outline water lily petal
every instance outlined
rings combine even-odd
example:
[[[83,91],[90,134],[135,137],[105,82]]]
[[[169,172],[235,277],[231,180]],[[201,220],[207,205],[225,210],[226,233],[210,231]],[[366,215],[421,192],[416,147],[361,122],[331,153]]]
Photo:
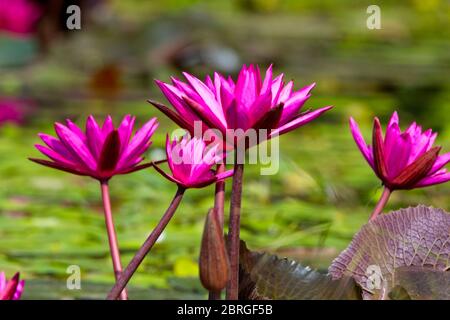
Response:
[[[321,115],[325,112],[334,107],[332,106],[326,106],[328,107],[321,108],[307,113],[299,116],[290,122],[287,123],[276,129],[271,131],[270,137],[272,137],[280,135],[286,133],[295,129],[311,121],[312,121]]]
[[[366,143],[356,122],[351,116],[350,118],[350,127],[352,135],[359,149],[370,166],[374,169],[374,161],[373,157],[372,150]]]

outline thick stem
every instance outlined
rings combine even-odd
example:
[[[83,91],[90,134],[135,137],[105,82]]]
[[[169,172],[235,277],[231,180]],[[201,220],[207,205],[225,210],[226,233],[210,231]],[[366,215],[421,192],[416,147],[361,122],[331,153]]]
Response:
[[[109,191],[109,186],[107,181],[103,181],[101,184],[101,188],[105,218],[105,222],[107,231],[110,250],[116,282],[118,280],[122,272],[122,267],[119,248],[111,209],[111,205]],[[126,289],[120,293],[120,300],[127,300],[128,298]]]
[[[385,186],[384,188],[381,196],[370,217],[369,221],[371,221],[373,220],[381,213],[385,206],[391,194],[391,190]]]
[[[221,300],[221,291],[209,291],[208,300]]]
[[[225,190],[225,181],[223,180],[217,182],[215,186],[215,198],[214,207],[216,210],[218,217],[219,215],[221,229],[223,230],[224,222],[224,212]],[[221,296],[221,291],[209,291],[209,300],[220,300]],[[218,174],[225,171],[225,165],[226,164],[222,163],[217,165],[216,173]]]
[[[181,201],[184,194],[185,188],[179,187],[171,203],[163,216],[156,227],[153,230],[144,243],[135,255],[122,274],[110,292],[107,297],[108,300],[115,300],[119,294],[125,287],[145,257],[150,251],[173,216]]]
[[[215,188],[215,198],[214,207],[216,210],[220,220],[221,227],[223,228],[224,222],[224,212],[225,190],[225,180],[221,180],[216,183]],[[217,174],[222,173],[224,172],[226,168],[224,163],[222,163],[217,165]]]
[[[235,151],[234,175],[233,176],[229,223],[228,240],[228,247],[230,263],[230,279],[227,286],[226,295],[227,300],[238,300],[239,276],[239,259],[240,237],[240,217],[241,209],[242,187],[243,174],[244,166],[243,161],[238,161],[237,151]]]

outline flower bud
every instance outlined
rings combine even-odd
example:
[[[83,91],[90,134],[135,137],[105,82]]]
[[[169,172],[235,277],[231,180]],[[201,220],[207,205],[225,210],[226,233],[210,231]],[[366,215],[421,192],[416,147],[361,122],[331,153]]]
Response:
[[[210,209],[207,216],[204,229],[201,246],[199,266],[200,272],[200,279],[202,284],[207,290],[216,292],[221,290],[226,286],[229,276],[229,262],[225,243],[218,215],[216,209]]]

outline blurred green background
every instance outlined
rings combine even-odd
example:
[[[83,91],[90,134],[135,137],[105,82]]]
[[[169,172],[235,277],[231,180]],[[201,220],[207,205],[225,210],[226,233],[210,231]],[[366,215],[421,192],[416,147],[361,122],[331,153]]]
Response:
[[[241,235],[251,249],[271,251],[304,263],[324,270],[366,221],[381,191],[379,182],[356,148],[348,128],[348,117],[354,116],[369,141],[372,119],[376,114],[385,122],[394,110],[399,111],[402,128],[414,120],[439,132],[437,143],[450,152],[450,4],[446,0],[378,1],[381,11],[381,30],[368,30],[366,9],[373,1],[255,0],[165,1],[113,0],[82,11],[82,29],[56,34],[44,53],[37,38],[15,38],[5,34],[0,35],[0,98],[20,101],[26,112],[22,124],[5,123],[0,125],[0,268],[10,276],[19,270],[27,281],[24,298],[104,298],[113,281],[98,183],[88,178],[78,177],[36,165],[26,158],[39,156],[33,145],[38,142],[37,132],[53,133],[53,122],[70,118],[82,126],[87,115],[113,114],[116,124],[126,113],[137,114],[140,124],[156,115],[161,122],[149,158],[162,158],[165,135],[176,127],[145,101],[151,98],[167,103],[152,81],[156,78],[167,82],[170,75],[181,76],[181,71],[188,71],[201,77],[216,70],[235,75],[242,64],[257,63],[263,68],[273,62],[277,73],[284,72],[287,80],[294,79],[296,89],[316,81],[317,85],[305,107],[336,106],[319,119],[280,138],[280,170],[276,176],[260,176],[257,165],[246,166]],[[203,298],[207,295],[197,280],[199,247],[205,214],[213,203],[213,186],[204,190],[190,190],[170,226],[130,283],[132,298]],[[175,186],[150,169],[133,174],[114,178],[111,182],[114,215],[125,266],[160,218],[175,191]],[[420,203],[448,209],[450,184],[411,191],[400,191],[393,194],[388,209],[395,209]],[[79,265],[82,273],[82,291],[66,290],[66,270],[69,265]]]

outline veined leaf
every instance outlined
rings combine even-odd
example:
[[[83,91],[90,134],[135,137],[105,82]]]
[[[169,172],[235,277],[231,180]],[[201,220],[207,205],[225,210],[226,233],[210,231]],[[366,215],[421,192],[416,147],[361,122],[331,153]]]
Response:
[[[446,271],[441,271],[428,268],[416,267],[401,267],[395,270],[395,285],[404,289],[404,290],[411,299],[428,300],[450,300],[450,272]],[[390,297],[392,299],[391,294]]]
[[[350,300],[361,299],[361,293],[360,289],[353,279],[349,277],[344,277],[338,280],[334,280],[328,275],[320,273],[308,267],[305,267],[294,261],[265,253],[252,252],[247,249],[244,242],[241,242],[240,259],[240,282],[239,295],[240,299],[260,300],[264,299],[283,300],[307,300],[311,299],[318,300]]]
[[[363,295],[365,299],[387,299],[390,292],[401,279],[406,282],[399,283],[407,292],[411,298],[418,297],[414,293],[419,285],[435,287],[429,283],[435,279],[427,270],[446,271],[450,266],[450,214],[442,210],[420,205],[420,206],[403,209],[381,216],[363,226],[355,236],[351,243],[333,262],[329,269],[329,273],[335,280],[347,276],[353,277],[358,284],[363,288]],[[413,282],[404,279],[412,279],[412,269],[402,267],[420,267],[422,275],[416,275]],[[438,275],[448,279],[448,273],[444,275]],[[414,281],[416,287],[411,287]],[[450,285],[447,283],[447,290]]]

